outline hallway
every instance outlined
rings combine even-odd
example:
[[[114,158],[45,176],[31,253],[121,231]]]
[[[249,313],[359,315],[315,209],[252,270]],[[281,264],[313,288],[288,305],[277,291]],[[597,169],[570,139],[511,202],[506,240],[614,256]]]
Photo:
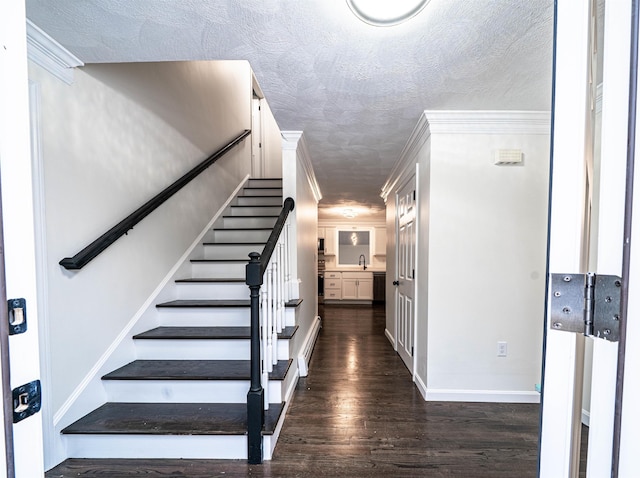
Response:
[[[538,405],[424,402],[414,386],[406,369],[384,335],[384,307],[327,306],[319,311],[323,319],[323,326],[310,365],[310,376],[299,381],[272,461],[257,466],[235,461],[195,460],[70,460],[48,472],[47,477],[109,476],[190,477],[318,477],[377,477],[452,476],[473,478],[530,477],[536,476]]]

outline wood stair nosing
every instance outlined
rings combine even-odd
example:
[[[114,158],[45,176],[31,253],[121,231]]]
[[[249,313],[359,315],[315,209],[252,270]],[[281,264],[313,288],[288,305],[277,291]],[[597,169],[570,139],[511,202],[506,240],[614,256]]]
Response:
[[[248,308],[250,305],[250,299],[227,300],[215,299],[180,299],[157,304],[156,303],[156,308],[218,308],[229,307],[233,308],[237,307],[240,308],[244,307]],[[302,303],[302,299],[292,299],[284,304],[286,308],[296,308]]]
[[[250,327],[221,327],[211,326],[207,327],[171,326],[161,326],[133,336],[133,339],[140,340],[190,339],[193,340],[199,340],[250,339]],[[298,330],[298,326],[288,326],[283,328],[282,332],[278,334],[278,338],[284,340],[288,340],[292,338]]]
[[[221,380],[250,380],[250,360],[136,360],[103,376],[101,380],[204,380],[208,381]],[[284,380],[292,363],[292,359],[287,360],[281,360],[273,366],[273,371],[269,373],[269,380],[278,381]]]
[[[246,403],[138,403],[108,402],[62,430],[62,434],[138,435],[243,435],[247,434],[246,411]],[[263,435],[273,434],[285,404],[280,404],[270,404],[269,409],[265,411],[265,423]]]
[[[177,283],[218,283],[222,284],[227,283],[243,283],[247,282],[245,278],[197,278],[191,277],[193,278],[188,278],[178,279],[174,281]]]

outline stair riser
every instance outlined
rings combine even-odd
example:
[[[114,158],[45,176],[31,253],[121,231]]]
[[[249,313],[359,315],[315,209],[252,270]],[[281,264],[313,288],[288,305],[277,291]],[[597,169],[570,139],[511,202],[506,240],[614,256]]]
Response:
[[[148,380],[104,380],[103,383],[110,402],[139,403],[245,403],[250,385],[250,380],[218,380],[212,381],[160,380],[156,381]],[[269,390],[265,397],[271,403],[279,403],[283,400],[284,392],[284,381],[269,381]]]
[[[263,197],[239,196],[236,200],[236,204],[243,206],[250,205],[250,206],[261,205],[269,205],[278,206],[282,208],[283,201],[281,196]]]
[[[249,253],[253,252],[257,252],[261,253],[264,248],[265,244],[238,244],[224,245],[208,244],[204,246],[204,259],[222,259],[231,257],[236,258],[245,258],[249,261]]]
[[[250,360],[250,339],[137,339],[135,343],[138,359],[147,360]],[[288,360],[291,356],[290,351],[291,341],[282,339],[278,343],[278,360]]]
[[[247,285],[243,283],[177,283],[177,299],[249,299],[249,289]]]
[[[207,263],[195,262],[191,264],[192,276],[194,278],[246,278],[246,263],[239,262],[229,263]]]
[[[214,242],[236,243],[261,242],[265,242],[268,240],[271,230],[267,229],[253,230],[233,230],[217,229],[213,231]]]
[[[276,222],[276,218],[270,217],[224,217],[223,220],[223,228],[273,228]]]
[[[262,207],[236,207],[232,206],[230,210],[230,215],[237,217],[250,216],[278,216],[282,210],[282,206]]]
[[[65,435],[68,457],[73,458],[160,458],[219,459],[247,459],[247,441],[245,435],[184,435],[176,436],[124,435]]]
[[[244,188],[241,196],[275,196],[282,197],[282,188]]]
[[[271,188],[273,187],[282,188],[283,183],[282,179],[249,179],[247,186],[252,188],[257,187],[264,187]]]
[[[248,308],[202,308],[196,309],[166,308],[162,308],[158,310],[159,325],[166,326],[250,326],[250,316]]]

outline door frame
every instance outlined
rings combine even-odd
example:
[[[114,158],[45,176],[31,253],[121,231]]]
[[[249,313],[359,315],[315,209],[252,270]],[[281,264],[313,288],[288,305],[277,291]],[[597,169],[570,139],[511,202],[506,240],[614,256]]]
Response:
[[[591,2],[571,2],[567,0],[557,0],[555,8],[553,114],[552,119],[552,169],[550,191],[550,219],[548,254],[548,273],[567,273],[584,272],[585,191],[586,177],[585,159],[590,138],[585,126],[589,124],[589,91]],[[626,148],[629,78],[630,1],[610,1],[606,1],[602,126],[602,164],[599,209],[608,214],[600,214],[598,242],[598,273],[621,275],[624,213],[624,181],[627,155]],[[577,477],[579,465],[584,337],[550,329],[546,312],[545,329],[539,468],[539,477]],[[589,447],[587,476],[611,476],[613,442],[613,415],[615,407],[615,364],[618,345],[597,340],[594,349]]]
[[[415,216],[414,223],[415,234],[414,241],[414,262],[415,272],[413,282],[413,303],[411,347],[414,351],[411,357],[412,365],[411,370],[412,380],[415,381],[416,377],[416,356],[415,351],[417,348],[416,338],[417,320],[417,311],[420,310],[419,298],[417,294],[417,287],[419,251],[417,246],[420,232],[419,217],[419,207],[418,178],[419,178],[417,162],[408,174],[403,175],[402,180],[398,182],[399,186],[394,190],[395,214],[394,222],[395,232],[395,281],[399,280],[400,261],[399,232],[399,206],[398,202],[399,192],[412,182],[416,197],[414,205]],[[394,296],[395,350],[400,356],[399,347],[399,320],[398,307],[399,303],[398,296],[399,292],[397,287],[394,287]]]
[[[33,181],[30,151],[26,16],[24,2],[1,2],[0,7],[0,39],[3,46],[0,50],[0,103],[3,107],[0,111],[0,167],[1,171],[6,285],[8,298],[25,298],[27,305],[27,332],[10,337],[10,387],[14,388],[40,378],[39,367],[39,338],[36,266],[33,195]],[[38,413],[12,425],[14,446],[13,451],[16,476],[42,476],[44,472],[42,429],[42,414]],[[5,401],[10,391],[3,389]]]

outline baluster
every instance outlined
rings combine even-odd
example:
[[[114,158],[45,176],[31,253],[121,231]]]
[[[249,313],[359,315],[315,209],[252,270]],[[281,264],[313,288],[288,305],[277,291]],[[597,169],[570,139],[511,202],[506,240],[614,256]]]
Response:
[[[278,304],[277,325],[278,333],[282,332],[284,325],[284,313],[285,295],[285,291],[284,258],[284,240],[281,240],[278,244],[278,259],[280,264],[278,278]]]
[[[273,364],[272,360],[273,348],[272,339],[273,319],[273,264],[272,262],[267,266],[266,277],[267,300],[266,317],[266,325],[265,329],[267,343],[266,345],[265,358],[266,356],[265,366],[268,372],[273,372]]]

